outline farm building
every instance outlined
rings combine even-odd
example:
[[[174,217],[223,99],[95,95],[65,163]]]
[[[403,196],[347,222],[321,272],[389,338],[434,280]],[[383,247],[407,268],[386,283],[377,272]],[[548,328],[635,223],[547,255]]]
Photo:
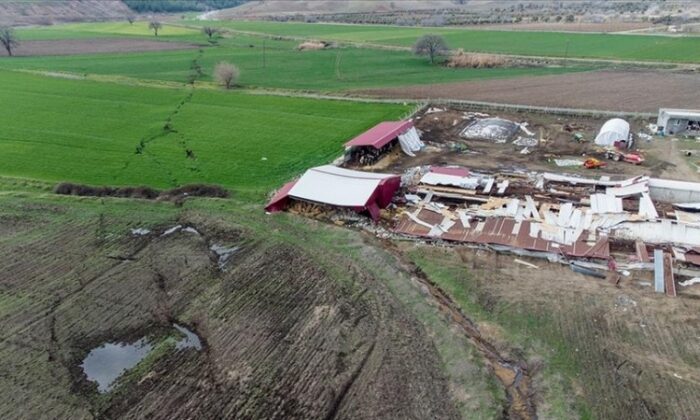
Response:
[[[338,207],[349,208],[358,212],[367,212],[376,221],[379,217],[380,208],[384,208],[390,204],[394,194],[400,186],[401,179],[399,175],[363,172],[345,169],[330,165],[308,169],[300,179],[286,184],[275,194],[265,208],[269,212],[283,211],[289,204],[291,200],[301,201]]]
[[[621,146],[625,147],[629,144],[630,134],[630,126],[628,122],[622,119],[616,118],[608,120],[604,123],[595,139],[595,144],[599,146],[609,147],[612,146]]]
[[[402,121],[387,121],[380,123],[349,141],[345,144],[346,152],[346,159],[351,162],[367,165],[374,163],[383,155],[398,146],[409,156],[414,156],[414,152],[418,151],[424,146],[411,120],[404,120]]]
[[[676,109],[660,108],[657,120],[657,125],[662,132],[669,135],[677,135],[681,134],[686,135],[700,135],[700,110],[692,110]]]

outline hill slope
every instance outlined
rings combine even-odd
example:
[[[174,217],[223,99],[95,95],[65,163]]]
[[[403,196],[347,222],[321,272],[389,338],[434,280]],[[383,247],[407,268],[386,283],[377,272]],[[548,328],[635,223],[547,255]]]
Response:
[[[0,1],[0,25],[11,25],[15,26],[22,25],[47,24],[62,22],[93,21],[116,19],[123,18],[133,12],[120,0],[92,0],[72,1],[54,0],[52,1]]]

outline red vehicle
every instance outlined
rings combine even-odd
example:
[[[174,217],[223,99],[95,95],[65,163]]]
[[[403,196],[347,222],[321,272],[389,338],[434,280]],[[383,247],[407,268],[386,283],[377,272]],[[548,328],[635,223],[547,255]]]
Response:
[[[606,158],[617,162],[622,161],[633,164],[638,165],[642,164],[645,160],[643,156],[636,152],[626,153],[619,150],[613,149],[608,149],[605,153]]]

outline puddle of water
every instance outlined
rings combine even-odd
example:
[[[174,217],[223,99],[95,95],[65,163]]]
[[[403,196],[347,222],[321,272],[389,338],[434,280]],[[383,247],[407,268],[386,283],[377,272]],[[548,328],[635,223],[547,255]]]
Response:
[[[93,349],[88,354],[81,365],[89,381],[97,382],[99,393],[110,392],[113,388],[115,381],[128,370],[134,367],[150,353],[154,346],[144,337],[132,343],[118,342],[109,342]],[[184,350],[191,348],[201,352],[203,346],[199,336],[185,327],[178,324],[172,324],[174,328],[185,336],[176,343],[176,350]]]
[[[177,324],[173,324],[173,327],[186,336],[176,343],[176,349],[180,350],[182,349],[193,348],[198,351],[202,350],[202,346],[200,338],[195,333],[184,327]]]
[[[92,350],[83,361],[82,367],[88,379],[98,384],[98,391],[102,393],[111,391],[114,381],[126,371],[135,366],[144,358],[148,355],[152,348],[151,344],[147,342],[145,338],[142,338],[133,343],[107,343]]]

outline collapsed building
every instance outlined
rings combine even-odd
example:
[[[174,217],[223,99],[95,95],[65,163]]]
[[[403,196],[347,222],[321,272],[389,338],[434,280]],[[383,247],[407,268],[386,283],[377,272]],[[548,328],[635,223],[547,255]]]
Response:
[[[471,157],[485,154],[452,146],[457,139],[470,139],[492,157],[500,147],[518,155],[543,156],[560,166],[556,148],[571,153],[592,153],[577,131],[586,127],[581,123],[559,123],[562,132],[555,144],[543,126],[491,117],[487,114],[430,108],[415,118],[428,145],[425,149],[417,129],[410,120],[383,122],[346,143],[346,153],[335,163],[348,167],[361,167],[369,171],[388,168],[402,175],[351,170],[330,165],[310,169],[298,180],[287,184],[275,194],[265,209],[271,212],[285,209],[312,217],[361,226],[384,237],[481,248],[546,259],[567,264],[575,271],[613,281],[634,272],[642,277],[653,272],[655,289],[675,296],[676,277],[700,284],[700,183],[651,178],[636,171],[622,171],[626,176],[592,178],[547,172],[542,168],[531,170],[512,165],[486,165]],[[630,147],[632,129],[628,122],[613,118],[604,123],[596,135],[591,129],[587,135],[595,147]],[[368,214],[375,223],[371,224],[356,213]],[[549,150],[532,149],[544,144]],[[402,158],[399,149],[412,158]],[[417,150],[423,150],[420,156],[414,156]]]
[[[478,174],[456,168],[430,168],[416,170],[405,184],[407,206],[401,211],[393,231],[397,234],[431,240],[487,246],[492,249],[562,261],[603,277],[613,264],[613,271],[654,269],[650,250],[661,250],[662,256],[692,267],[679,273],[700,274],[700,203],[674,203],[675,199],[700,199],[700,184],[649,178],[644,176],[623,180],[593,179],[548,173],[510,174]],[[666,276],[673,275],[667,268]],[[444,175],[447,169],[452,175]]]
[[[362,165],[370,165],[374,163],[387,153],[399,146],[403,152],[409,156],[415,156],[415,152],[421,150],[424,146],[416,129],[412,121],[408,120],[400,121],[387,121],[380,123],[349,141],[345,145],[346,150],[345,157],[346,162]]]
[[[351,209],[357,212],[366,212],[374,221],[379,218],[380,210],[387,207],[391,202],[401,183],[401,179],[398,175],[363,172],[345,169],[330,165],[308,169],[298,180],[287,183],[274,195],[265,208],[268,212],[282,211],[294,202],[305,202]]]

